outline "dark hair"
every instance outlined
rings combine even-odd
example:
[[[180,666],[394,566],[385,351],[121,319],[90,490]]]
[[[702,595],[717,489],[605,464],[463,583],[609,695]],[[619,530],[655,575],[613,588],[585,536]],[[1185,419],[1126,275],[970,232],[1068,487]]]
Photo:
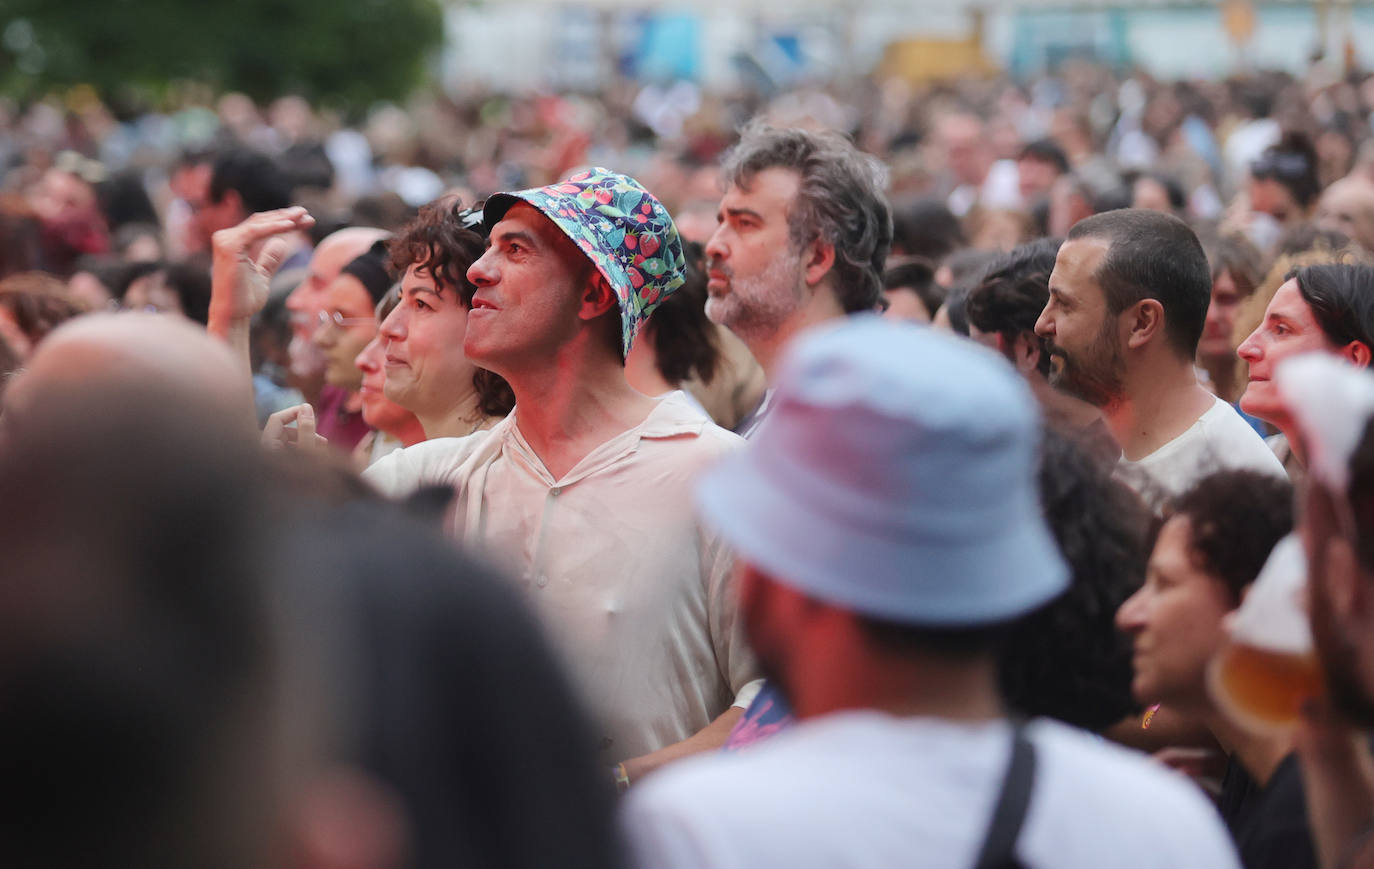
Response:
[[[933,263],[938,263],[955,251],[964,247],[967,243],[960,221],[949,209],[943,200],[933,197],[923,197],[894,208],[892,254],[922,257]]]
[[[207,325],[211,288],[211,279],[208,265],[192,262],[164,263],[148,261],[127,264],[116,287],[118,298],[124,300],[131,286],[138,280],[150,276],[160,279],[163,285],[175,294],[184,315],[188,318],[202,325]]]
[[[341,274],[348,274],[360,282],[369,296],[374,306],[382,300],[395,281],[389,269],[388,247],[386,239],[379,239],[365,252],[352,260],[342,268]]]
[[[115,297],[122,301],[134,283],[143,278],[156,273],[163,265],[157,261],[145,260],[125,263],[118,276],[117,281],[113,288]]]
[[[1048,301],[1048,280],[1054,267],[1061,240],[1046,237],[1017,247],[996,263],[976,288],[970,292],[966,302],[966,312],[969,323],[981,331],[1001,335],[1009,345],[1020,335],[1029,333],[1041,349],[1037,366],[1041,375],[1048,376],[1050,358],[1043,345],[1043,340],[1034,334],[1035,324]]]
[[[1152,515],[1132,489],[1112,476],[1112,463],[1087,451],[1076,437],[1050,429],[1043,439],[1039,472],[1040,500],[1048,525],[1071,572],[1069,589],[1053,602],[1016,622],[999,662],[1001,688],[1009,705],[1023,715],[1051,717],[1091,731],[1102,731],[1136,709],[1130,690],[1133,673],[1130,642],[1115,628],[1115,611],[1143,583],[1150,546]]]
[[[109,225],[118,238],[120,229],[131,226],[140,226],[143,232],[158,233],[159,215],[148,194],[141,173],[131,170],[126,170],[112,176],[94,186],[99,206]]]
[[[1121,209],[1091,216],[1077,223],[1069,232],[1068,240],[1090,238],[1107,240],[1109,248],[1094,277],[1104,293],[1108,314],[1114,316],[1144,299],[1156,299],[1164,309],[1166,337],[1179,356],[1193,359],[1204,327],[1211,294],[1211,274],[1205,254],[1197,237],[1185,222],[1174,216],[1142,209]]]
[[[1335,344],[1342,347],[1352,342],[1360,342],[1374,352],[1374,266],[1347,264],[1325,264],[1301,267],[1290,272],[1284,280],[1296,279],[1300,295],[1308,305],[1326,337]]]
[[[683,248],[686,261],[686,281],[681,287],[669,295],[654,309],[645,328],[647,335],[652,341],[659,373],[667,382],[676,386],[694,377],[703,384],[711,383],[720,362],[721,352],[716,328],[706,317],[704,308],[707,296],[703,246],[697,242],[683,241]]]
[[[392,270],[400,275],[413,265],[424,270],[434,279],[438,292],[452,291],[464,308],[470,308],[476,288],[467,278],[468,268],[484,254],[485,238],[472,228],[471,211],[463,208],[458,201],[441,199],[422,208],[414,219],[399,231],[388,245]],[[473,383],[478,395],[480,412],[489,417],[505,417],[514,406],[515,398],[508,383],[496,373],[480,368],[474,374]]]
[[[124,391],[117,396],[77,383],[71,395],[43,395],[44,409],[20,426],[6,427],[6,449],[0,452],[0,492],[25,494],[0,498],[0,551],[4,551],[6,593],[0,601],[0,630],[6,639],[5,665],[0,675],[0,737],[6,747],[0,771],[7,802],[24,801],[24,822],[8,826],[3,846],[6,865],[66,867],[90,866],[95,840],[104,865],[147,866],[236,865],[259,863],[271,834],[272,770],[261,742],[277,717],[265,599],[270,580],[264,542],[273,531],[257,482],[254,444],[225,435],[233,426],[197,397]]]
[[[276,161],[262,153],[244,148],[234,148],[220,154],[215,160],[209,188],[209,200],[219,204],[229,190],[235,191],[241,198],[245,212],[252,213],[288,207],[291,203],[292,190],[289,180]]]
[[[1274,545],[1293,528],[1293,486],[1284,478],[1249,470],[1227,470],[1215,473],[1201,480],[1178,499],[1169,517],[1187,517],[1190,528],[1190,548],[1200,567],[1221,580],[1238,605],[1243,590],[1256,578]]]
[[[883,284],[886,291],[901,289],[909,289],[915,293],[932,317],[945,300],[946,290],[934,280],[935,267],[928,260],[917,258],[908,258],[889,267],[884,275]]]
[[[175,262],[165,266],[163,273],[163,280],[166,287],[175,293],[186,317],[202,325],[207,325],[211,293],[211,278],[209,268],[193,262]]]
[[[317,142],[298,142],[292,144],[283,151],[279,159],[279,165],[292,188],[314,188],[320,190],[327,190],[333,186],[335,175],[334,167],[328,156],[324,144]]]
[[[1263,279],[1265,271],[1263,257],[1259,251],[1245,236],[1233,233],[1223,235],[1212,245],[1209,256],[1213,282],[1224,272],[1230,274],[1240,297],[1245,298],[1252,296]]]
[[[1030,142],[1024,146],[1018,155],[1018,160],[1029,159],[1053,165],[1059,174],[1064,174],[1070,171],[1070,164],[1064,151],[1053,139],[1045,138]]]
[[[401,519],[378,505],[357,504],[293,532],[285,644],[314,641],[337,654],[324,656],[318,672],[303,671],[307,683],[328,685],[322,725],[332,732],[334,761],[361,768],[387,786],[404,808],[411,848],[405,864],[420,869],[461,866],[497,866],[517,869],[556,866],[616,868],[624,864],[615,827],[615,798],[609,773],[597,767],[595,733],[547,638],[510,579],[456,551],[438,532]],[[472,698],[482,698],[480,711],[472,706]]]
[[[1288,131],[1283,134],[1279,142],[1267,148],[1250,166],[1250,173],[1256,179],[1272,179],[1285,188],[1302,208],[1307,208],[1321,193],[1322,187],[1318,172],[1318,158],[1312,142],[1305,134],[1298,131]]]
[[[818,238],[835,247],[832,288],[845,313],[874,311],[881,297],[882,275],[893,236],[893,222],[885,194],[886,172],[879,160],[857,149],[853,143],[839,133],[772,127],[756,119],[742,128],[740,141],[725,157],[722,168],[726,181],[746,189],[756,174],[773,167],[796,171],[800,177],[799,189],[788,213],[790,242],[797,249]]]
[[[982,280],[991,266],[1002,255],[994,251],[969,248],[955,252],[944,264],[951,270],[952,280],[941,307],[946,313],[952,329],[957,333],[966,336],[970,333],[966,307],[969,294]]]

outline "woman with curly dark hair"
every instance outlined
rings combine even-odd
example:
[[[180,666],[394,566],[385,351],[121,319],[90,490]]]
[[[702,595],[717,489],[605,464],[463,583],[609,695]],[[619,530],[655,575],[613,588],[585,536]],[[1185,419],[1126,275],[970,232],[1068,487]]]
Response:
[[[463,352],[464,334],[475,288],[467,279],[467,269],[485,250],[479,212],[469,212],[452,200],[440,200],[425,207],[390,243],[391,266],[401,277],[400,302],[382,324],[380,334],[385,346],[386,396],[418,417],[428,438],[464,436],[486,428],[509,413],[514,404],[514,395],[502,377],[473,365]]]

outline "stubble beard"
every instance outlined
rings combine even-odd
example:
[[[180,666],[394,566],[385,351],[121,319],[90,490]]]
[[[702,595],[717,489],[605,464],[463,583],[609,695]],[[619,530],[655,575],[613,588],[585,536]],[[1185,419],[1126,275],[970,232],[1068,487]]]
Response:
[[[1070,355],[1052,343],[1047,348],[1051,355],[1051,367],[1048,379],[1051,386],[1066,394],[1084,401],[1098,408],[1108,407],[1120,399],[1124,390],[1125,363],[1111,328],[1113,322],[1109,319],[1091,345],[1080,354]]]
[[[714,323],[725,326],[747,343],[752,339],[765,338],[777,332],[786,319],[798,310],[802,305],[800,256],[791,252],[775,258],[766,268],[752,277],[736,278],[720,264],[712,264],[711,269],[725,270],[730,276],[730,287],[728,293],[708,296],[705,310],[708,318]]]

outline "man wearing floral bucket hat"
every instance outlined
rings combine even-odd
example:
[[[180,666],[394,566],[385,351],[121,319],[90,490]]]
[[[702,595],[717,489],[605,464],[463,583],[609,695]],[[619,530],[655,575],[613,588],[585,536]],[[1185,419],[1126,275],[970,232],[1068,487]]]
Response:
[[[719,746],[754,693],[755,666],[736,617],[731,584],[732,560],[717,537],[697,524],[689,491],[698,471],[742,442],[708,421],[680,398],[651,399],[631,389],[624,375],[624,356],[655,306],[684,282],[684,258],[676,227],[658,200],[631,177],[597,168],[541,188],[494,195],[484,205],[490,247],[467,273],[475,288],[463,346],[469,360],[506,378],[517,398],[514,412],[484,435],[416,445],[375,484],[394,492],[419,482],[448,482],[459,491],[452,518],[456,537],[484,549],[513,569],[567,660],[585,698],[602,723],[601,754],[623,785],[680,754]]]

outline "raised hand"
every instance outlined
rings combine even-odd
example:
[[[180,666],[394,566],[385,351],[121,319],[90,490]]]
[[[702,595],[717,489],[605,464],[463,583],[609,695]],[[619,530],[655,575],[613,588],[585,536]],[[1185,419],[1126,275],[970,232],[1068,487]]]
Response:
[[[288,247],[282,235],[314,225],[314,218],[301,206],[252,214],[238,225],[215,232],[212,237],[212,293],[210,310],[211,332],[223,333],[231,324],[247,321],[266,304],[271,278],[284,260]],[[256,258],[251,254],[257,244],[266,240]]]
[[[316,433],[315,426],[316,422],[313,408],[308,404],[301,404],[272,414],[268,419],[261,436],[261,442],[264,447],[271,450],[296,449],[308,452],[322,451],[329,444],[324,437]],[[293,428],[289,426],[293,421],[297,425]]]

